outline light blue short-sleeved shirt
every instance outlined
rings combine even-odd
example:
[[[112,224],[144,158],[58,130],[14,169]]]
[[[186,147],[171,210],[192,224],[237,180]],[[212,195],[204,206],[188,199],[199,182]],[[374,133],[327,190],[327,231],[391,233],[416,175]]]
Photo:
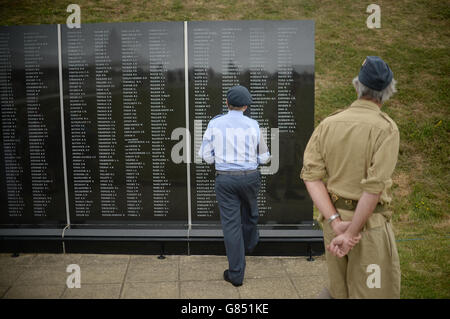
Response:
[[[198,155],[210,164],[215,163],[216,170],[227,171],[252,170],[256,169],[258,165],[267,163],[270,159],[270,154],[264,139],[261,133],[258,122],[244,115],[242,111],[234,110],[230,110],[227,114],[217,116],[210,121],[204,134],[203,139]]]

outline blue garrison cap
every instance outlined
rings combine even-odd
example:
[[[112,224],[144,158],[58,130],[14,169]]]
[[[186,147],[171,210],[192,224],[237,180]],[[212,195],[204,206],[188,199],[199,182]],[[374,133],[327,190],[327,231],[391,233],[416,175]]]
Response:
[[[227,99],[229,104],[236,107],[249,106],[252,104],[252,97],[250,93],[247,88],[243,86],[238,85],[229,89],[227,93]]]
[[[386,62],[383,61],[380,57],[374,56],[367,56],[362,65],[359,74],[358,78],[361,83],[373,90],[380,91],[386,88],[391,82],[393,77],[393,73]]]

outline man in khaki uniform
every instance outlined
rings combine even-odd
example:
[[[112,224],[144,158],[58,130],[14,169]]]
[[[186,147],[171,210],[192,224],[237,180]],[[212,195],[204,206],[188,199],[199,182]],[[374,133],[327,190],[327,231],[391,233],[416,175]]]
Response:
[[[400,269],[398,253],[390,221],[392,213],[389,207],[391,200],[389,193],[392,183],[391,177],[397,161],[399,145],[399,131],[394,121],[386,114],[380,111],[381,105],[396,92],[393,74],[388,65],[378,57],[368,56],[364,61],[359,74],[353,81],[358,97],[347,109],[334,113],[322,121],[312,134],[304,154],[304,164],[301,174],[309,193],[320,213],[319,220],[323,223],[324,237],[330,284],[329,289],[322,292],[321,297],[344,298],[400,298]]]

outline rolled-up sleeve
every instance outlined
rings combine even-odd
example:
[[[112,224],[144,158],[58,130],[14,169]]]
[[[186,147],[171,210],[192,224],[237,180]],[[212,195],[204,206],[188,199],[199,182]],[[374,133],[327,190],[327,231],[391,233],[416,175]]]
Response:
[[[204,134],[201,146],[199,150],[198,154],[206,163],[210,164],[214,163],[215,159],[213,140],[214,137],[212,133],[212,129],[209,124]]]
[[[314,131],[308,143],[304,153],[303,160],[303,167],[300,176],[303,180],[308,181],[314,181],[323,179],[326,175],[326,169],[324,160],[322,155],[320,151],[320,137],[322,129],[322,125],[319,125]]]
[[[391,187],[392,183],[391,177],[395,168],[397,161],[399,149],[399,131],[394,129],[381,135],[380,138],[379,146],[375,151],[372,157],[372,159],[366,175],[367,177],[361,180],[361,186],[364,191],[375,194],[381,193],[386,188]]]
[[[258,163],[262,164],[266,164],[270,161],[271,157],[264,137],[261,131],[259,131],[259,136],[258,153],[257,155]]]

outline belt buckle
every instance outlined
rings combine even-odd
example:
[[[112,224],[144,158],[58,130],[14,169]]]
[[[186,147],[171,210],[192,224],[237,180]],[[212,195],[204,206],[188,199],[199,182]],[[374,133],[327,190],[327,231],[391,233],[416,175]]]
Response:
[[[331,194],[331,198],[334,204],[338,199],[340,198],[336,195],[337,194],[331,193]]]
[[[345,205],[346,204],[348,208],[352,209],[354,205],[353,205],[352,201],[353,202],[352,200],[348,199],[346,199],[345,201]]]

